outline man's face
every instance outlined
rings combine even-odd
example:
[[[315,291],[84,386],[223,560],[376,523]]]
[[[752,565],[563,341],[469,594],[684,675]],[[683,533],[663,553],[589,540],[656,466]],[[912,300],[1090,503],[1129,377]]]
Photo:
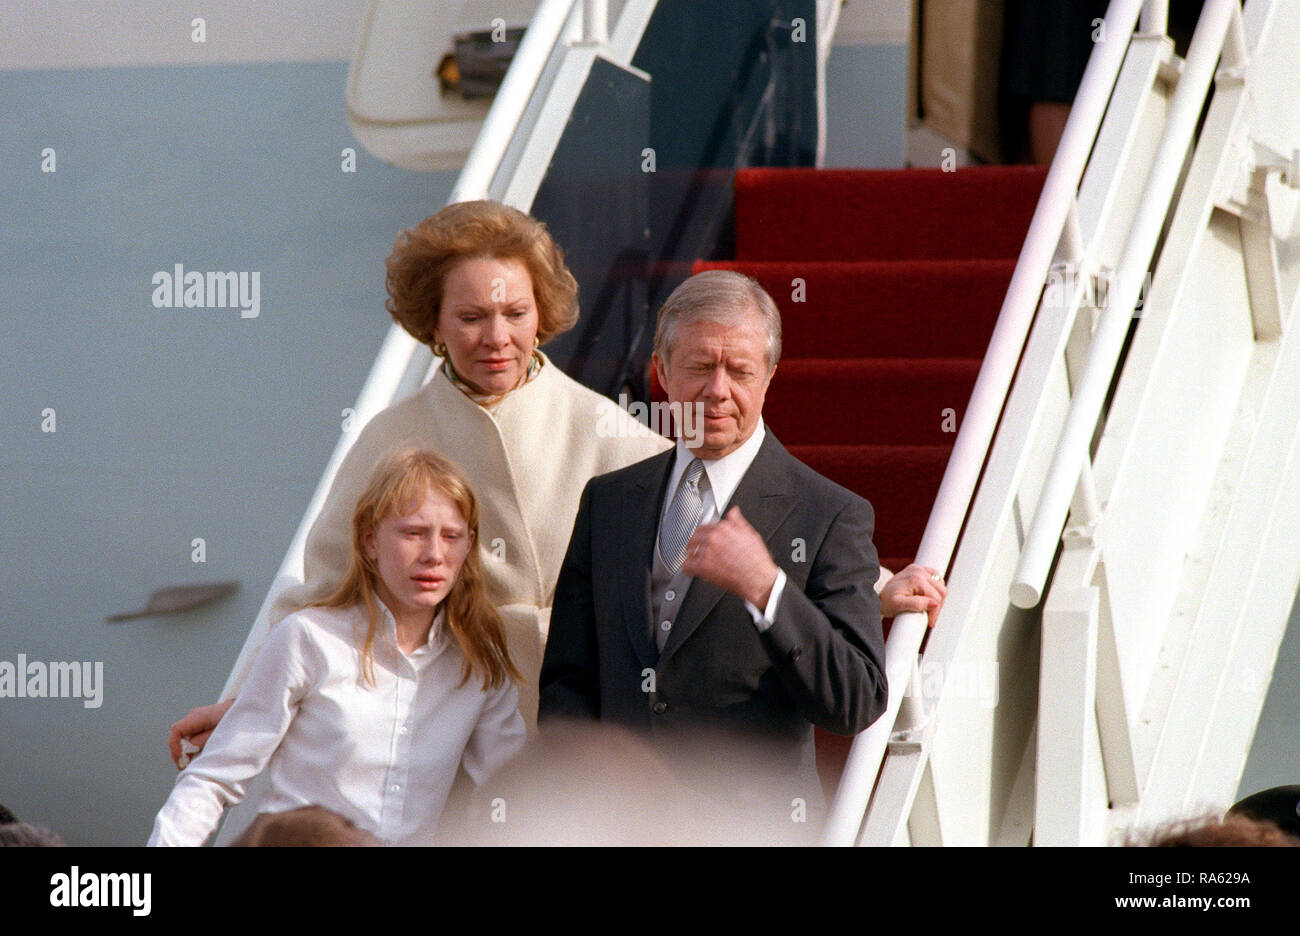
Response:
[[[665,360],[656,353],[653,358],[659,380],[672,403],[680,403],[684,412],[698,402],[703,410],[702,434],[698,427],[686,439],[693,454],[704,459],[717,459],[733,452],[749,439],[758,424],[771,376],[766,359],[766,335],[761,318],[756,311],[736,326],[706,321],[680,324],[676,329],[675,344]]]

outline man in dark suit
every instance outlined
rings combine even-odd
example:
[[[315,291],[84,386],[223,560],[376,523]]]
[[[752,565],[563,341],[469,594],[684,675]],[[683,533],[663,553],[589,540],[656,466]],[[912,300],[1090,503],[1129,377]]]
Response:
[[[584,718],[613,722],[646,736],[691,785],[734,797],[746,778],[756,778],[757,799],[788,822],[804,803],[814,812],[824,803],[815,767],[813,725],[847,736],[862,730],[883,712],[887,697],[871,506],[867,501],[819,475],[788,454],[762,422],[763,401],[780,352],[780,315],[759,284],[737,273],[712,271],[694,276],[672,293],[660,314],[653,361],[671,403],[683,406],[677,448],[591,481],[584,492],[558,582],[540,681],[540,720]]]

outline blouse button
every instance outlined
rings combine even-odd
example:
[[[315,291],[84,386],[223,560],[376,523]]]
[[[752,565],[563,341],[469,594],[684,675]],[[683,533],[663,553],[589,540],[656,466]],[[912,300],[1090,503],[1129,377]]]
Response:
[[[395,793],[400,792],[400,785],[395,784],[391,786],[391,792]]]
[[[661,621],[661,628],[664,632],[668,632],[671,628],[671,622],[667,620]]]
[[[668,590],[665,595],[665,599],[668,601],[671,601],[675,599],[675,591],[671,590]]]

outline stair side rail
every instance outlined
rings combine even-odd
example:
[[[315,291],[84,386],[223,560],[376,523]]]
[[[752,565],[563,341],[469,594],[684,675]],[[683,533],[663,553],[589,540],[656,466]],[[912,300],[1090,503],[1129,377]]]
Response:
[[[1172,200],[1220,54],[1226,69],[1244,65],[1247,54],[1238,0],[1207,0],[1176,90],[1167,125],[1132,228],[1124,248],[1116,280],[1117,294],[1106,306],[1093,338],[1081,380],[1073,389],[1070,410],[1033,517],[1010,592],[1012,603],[1025,610],[1039,604],[1065,519],[1088,456],[1088,449],[1121,353],[1130,319]]]
[[[1111,0],[1102,28],[1110,41],[1097,43],[1090,57],[1018,260],[917,554],[917,563],[944,570],[949,566],[1059,244],[1077,239],[1076,195],[1135,29],[1164,33],[1167,17],[1167,0]],[[886,645],[886,672],[890,693],[885,713],[854,740],[822,837],[824,845],[848,846],[856,843],[887,748],[895,732],[911,728],[922,714],[902,707],[917,670],[917,658],[929,624],[924,613],[905,613],[895,618]],[[946,627],[942,613],[935,628]]]

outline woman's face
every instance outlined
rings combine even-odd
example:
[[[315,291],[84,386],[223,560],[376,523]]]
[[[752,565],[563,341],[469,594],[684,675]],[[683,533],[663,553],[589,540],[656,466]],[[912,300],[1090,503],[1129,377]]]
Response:
[[[539,319],[531,278],[525,265],[517,259],[475,258],[462,261],[452,268],[444,283],[442,304],[435,329],[435,340],[444,343],[457,375],[478,392],[494,395],[504,394],[519,385],[525,375],[535,343]]]
[[[410,513],[385,517],[364,539],[367,555],[376,563],[379,575],[375,590],[396,617],[432,614],[450,591],[473,544],[473,535],[455,503],[440,491],[430,490]]]

